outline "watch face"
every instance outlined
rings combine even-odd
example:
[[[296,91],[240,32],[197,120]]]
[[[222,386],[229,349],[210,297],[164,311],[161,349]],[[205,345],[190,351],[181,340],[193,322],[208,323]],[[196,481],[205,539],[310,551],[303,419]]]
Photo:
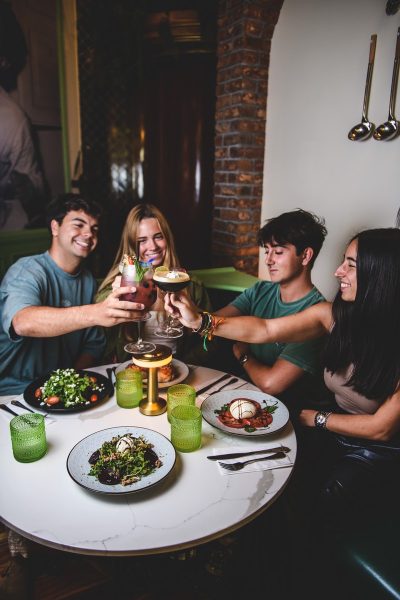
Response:
[[[322,426],[325,424],[326,418],[324,414],[318,414],[316,417],[315,422],[317,426]]]

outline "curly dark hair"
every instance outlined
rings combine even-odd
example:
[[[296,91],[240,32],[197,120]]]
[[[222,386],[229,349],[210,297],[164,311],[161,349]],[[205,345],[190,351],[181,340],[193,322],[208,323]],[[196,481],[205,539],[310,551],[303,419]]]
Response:
[[[100,205],[93,201],[87,200],[79,194],[71,193],[67,193],[59,196],[56,200],[49,204],[46,210],[46,223],[51,233],[51,221],[56,220],[60,225],[68,212],[82,210],[87,214],[98,219],[101,217],[102,211]]]

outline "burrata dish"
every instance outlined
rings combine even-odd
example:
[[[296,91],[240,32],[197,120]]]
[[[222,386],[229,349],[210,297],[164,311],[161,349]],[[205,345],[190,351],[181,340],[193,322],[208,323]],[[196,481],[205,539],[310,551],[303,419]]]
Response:
[[[266,406],[262,406],[259,402],[248,398],[242,397],[233,400],[214,411],[219,421],[228,427],[238,429],[244,428],[249,434],[257,429],[268,428],[273,420],[273,414],[277,408],[277,404],[268,405],[266,402],[262,403]]]

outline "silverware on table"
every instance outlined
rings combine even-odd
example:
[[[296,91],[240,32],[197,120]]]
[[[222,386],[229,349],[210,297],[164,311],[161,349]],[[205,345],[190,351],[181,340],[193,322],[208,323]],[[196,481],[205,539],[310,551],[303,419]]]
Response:
[[[114,367],[110,367],[106,368],[107,375],[111,383],[114,384],[113,378],[113,374],[115,378],[115,371],[117,367],[116,366]]]
[[[0,404],[0,409],[1,409],[13,415],[14,416],[19,416],[18,413],[9,408],[8,406],[4,404]]]
[[[36,413],[38,411],[33,410],[17,400],[11,400],[11,404],[12,404],[28,411],[32,413]],[[48,413],[46,413],[43,415],[45,419],[46,418],[48,417]],[[39,413],[37,414],[41,414],[43,413]]]
[[[209,394],[207,394],[207,397],[212,394],[218,393],[228,386],[233,384],[239,381],[240,380],[236,377],[232,377],[230,380],[215,390],[214,390]]]
[[[282,451],[276,453],[269,456],[261,457],[240,462],[230,463],[224,463],[220,462],[219,465],[224,468],[231,471],[237,471],[243,469],[247,465],[256,462],[261,461],[278,459],[286,457],[286,453]]]
[[[217,379],[211,383],[203,387],[198,390],[196,390],[197,395],[199,395],[207,391],[215,385],[231,377],[232,377],[232,375],[228,373],[229,374],[225,374]]]
[[[214,455],[207,456],[208,460],[212,460],[227,459],[236,458],[253,455],[267,453],[284,452],[286,453],[290,451],[290,448],[283,446],[276,447],[252,451],[231,453],[226,454]]]

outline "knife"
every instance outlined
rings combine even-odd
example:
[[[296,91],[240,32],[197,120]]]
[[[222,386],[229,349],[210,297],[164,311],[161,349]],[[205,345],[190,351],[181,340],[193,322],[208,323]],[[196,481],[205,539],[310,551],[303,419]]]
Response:
[[[211,383],[198,390],[196,390],[197,395],[201,394],[208,390],[218,383],[232,377],[232,375],[228,373],[227,373]]]
[[[213,460],[235,458],[257,454],[268,453],[272,452],[273,453],[279,451],[286,453],[290,451],[290,448],[282,446],[277,447],[264,449],[265,450],[261,450],[246,452],[240,452],[227,454],[215,455],[207,456],[208,459]]]
[[[117,367],[110,367],[106,369],[107,375],[112,385],[114,385],[113,378],[113,373],[115,378],[115,371]]]
[[[10,413],[15,416],[19,416],[17,412],[14,411],[4,404],[0,404],[0,409],[1,409],[5,411]]]

